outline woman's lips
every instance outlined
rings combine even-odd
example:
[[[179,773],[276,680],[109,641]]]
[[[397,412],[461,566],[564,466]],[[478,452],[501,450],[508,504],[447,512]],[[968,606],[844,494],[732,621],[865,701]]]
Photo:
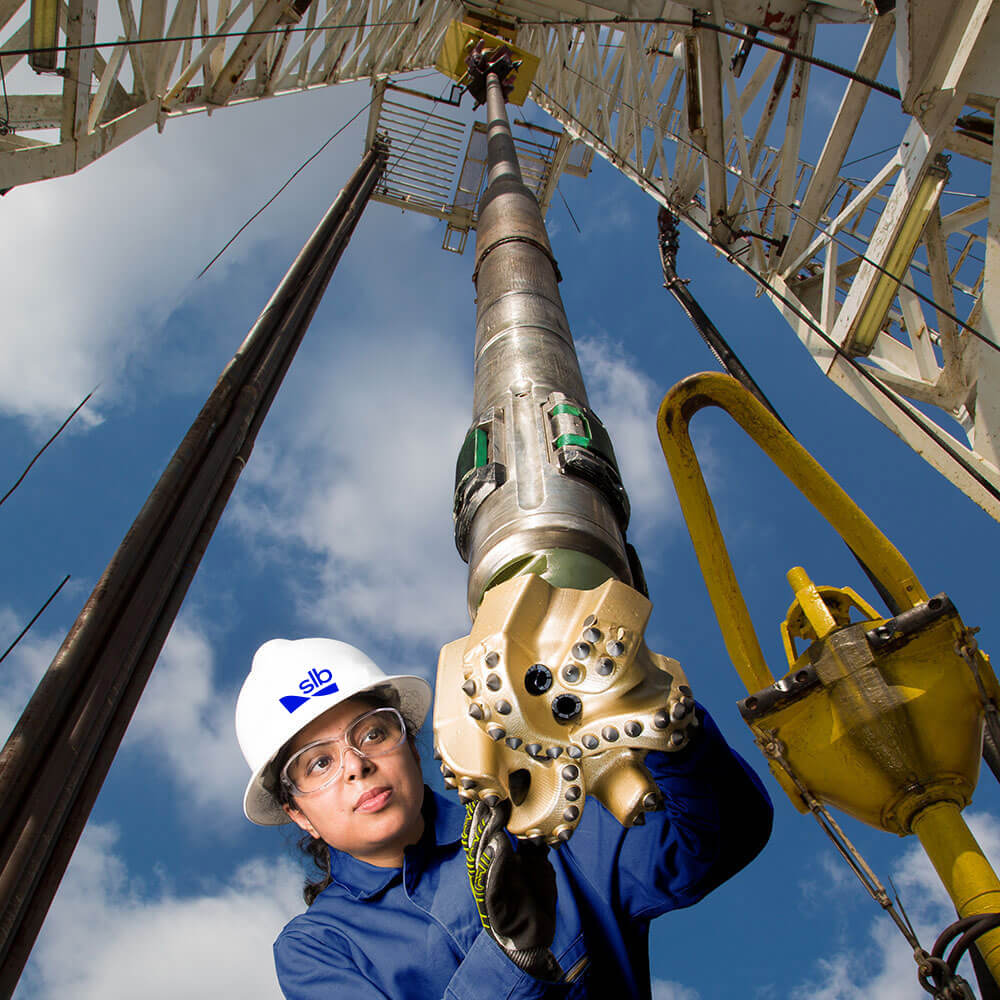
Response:
[[[386,786],[381,788],[373,789],[366,792],[360,797],[354,808],[354,811],[369,812],[374,812],[379,810],[386,805],[392,795],[392,789]]]

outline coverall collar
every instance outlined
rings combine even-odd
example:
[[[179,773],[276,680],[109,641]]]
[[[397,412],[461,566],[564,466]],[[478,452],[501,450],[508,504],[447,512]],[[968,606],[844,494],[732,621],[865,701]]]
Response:
[[[457,843],[461,838],[465,809],[463,805],[437,796],[425,785],[422,811],[424,818],[424,831],[419,842],[404,851],[404,865],[409,879],[418,876],[426,864],[426,860],[436,849]],[[379,867],[355,858],[349,854],[331,847],[330,852],[331,875],[333,882],[358,899],[372,899],[401,877],[402,869]]]

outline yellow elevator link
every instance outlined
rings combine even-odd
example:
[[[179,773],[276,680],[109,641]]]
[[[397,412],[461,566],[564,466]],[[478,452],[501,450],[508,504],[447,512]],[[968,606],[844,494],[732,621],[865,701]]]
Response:
[[[929,597],[905,559],[832,478],[764,406],[730,376],[704,372],[679,382],[662,401],[658,418],[659,436],[728,652],[749,694],[738,705],[777,780],[800,812],[832,805],[876,828],[901,835],[916,834],[961,916],[1000,911],[1000,882],[962,818],[978,777],[986,701],[1000,706],[1000,687],[989,663],[945,594]],[[781,628],[789,668],[777,681],[767,666],[736,577],[687,428],[693,414],[707,406],[718,406],[731,416],[839,533],[900,610],[887,620],[851,589],[814,585],[803,568],[794,566],[787,575],[795,597]],[[977,945],[995,980],[1000,984],[1000,929],[981,936]]]

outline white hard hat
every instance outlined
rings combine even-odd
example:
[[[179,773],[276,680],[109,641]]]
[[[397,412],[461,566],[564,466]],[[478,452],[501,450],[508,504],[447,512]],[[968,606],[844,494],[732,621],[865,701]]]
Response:
[[[416,675],[387,676],[366,654],[346,643],[322,637],[296,640],[272,639],[260,647],[253,658],[251,670],[238,696],[235,721],[238,743],[252,774],[244,795],[244,812],[249,820],[260,825],[279,825],[290,820],[263,779],[281,748],[309,723],[334,706],[358,694],[384,687],[392,688],[399,698],[399,710],[411,726],[420,727],[431,703],[431,688],[427,681]]]

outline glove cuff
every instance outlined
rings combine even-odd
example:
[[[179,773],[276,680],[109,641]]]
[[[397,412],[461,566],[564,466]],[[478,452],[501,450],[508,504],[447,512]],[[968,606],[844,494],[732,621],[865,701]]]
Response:
[[[524,950],[519,950],[512,948],[504,948],[505,953],[516,966],[526,972],[534,978],[553,983],[561,981],[564,975],[562,969],[549,948],[538,947]]]

